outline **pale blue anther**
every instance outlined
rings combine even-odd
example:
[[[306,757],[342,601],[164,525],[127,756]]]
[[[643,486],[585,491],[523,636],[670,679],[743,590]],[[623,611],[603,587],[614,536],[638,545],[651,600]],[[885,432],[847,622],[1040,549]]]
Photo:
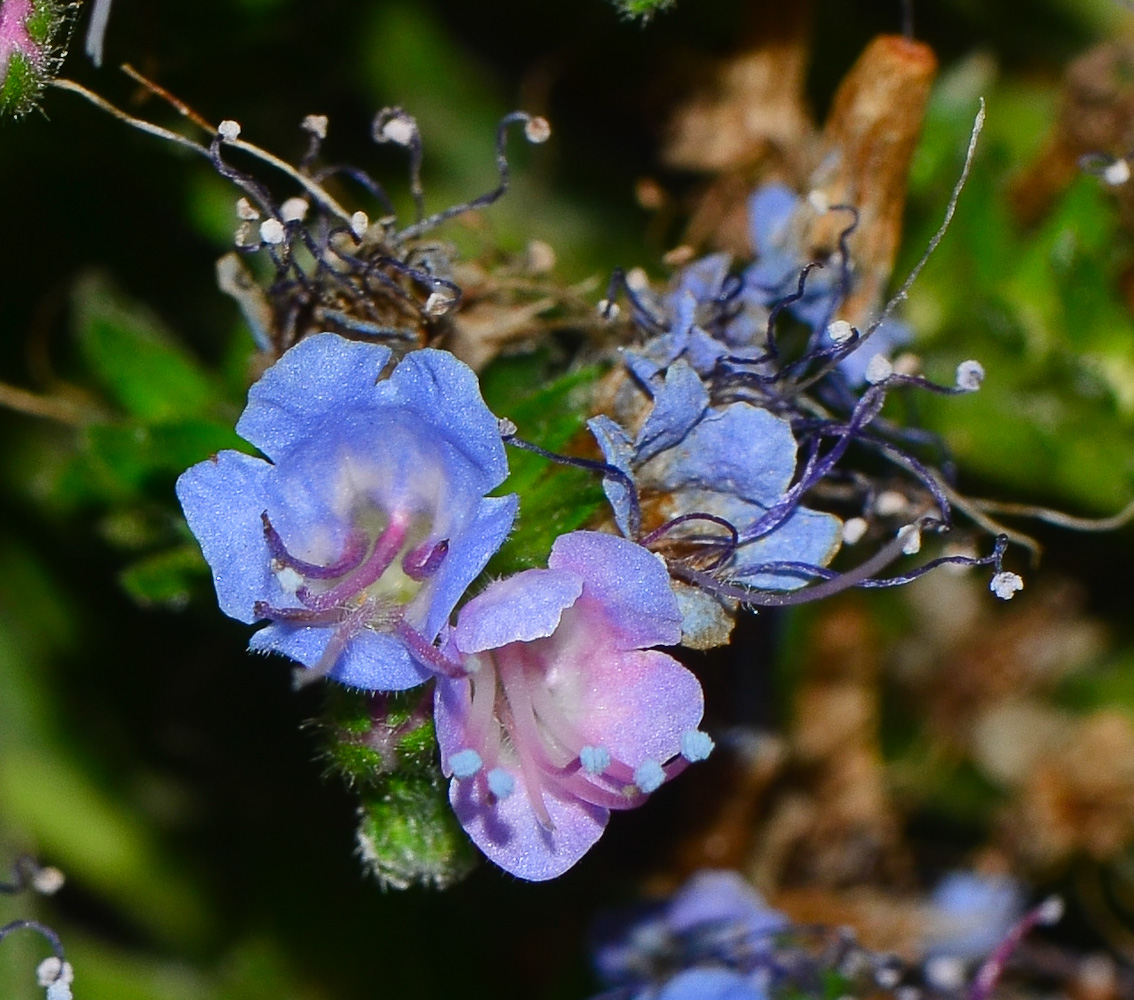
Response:
[[[681,740],[681,754],[688,762],[697,762],[706,759],[714,748],[715,744],[709,735],[701,731],[691,729],[683,733]]]
[[[635,783],[643,793],[649,794],[658,789],[666,780],[665,772],[658,762],[648,758],[635,770],[634,779]]]
[[[453,775],[459,779],[468,779],[480,771],[483,765],[482,758],[476,750],[469,748],[459,751],[451,756],[449,762]]]
[[[512,794],[515,788],[515,779],[507,770],[498,767],[489,771],[487,775],[487,782],[490,792],[499,800],[505,800]]]
[[[600,746],[585,746],[580,750],[579,757],[583,770],[592,775],[602,774],[611,764],[611,756],[608,750]]]

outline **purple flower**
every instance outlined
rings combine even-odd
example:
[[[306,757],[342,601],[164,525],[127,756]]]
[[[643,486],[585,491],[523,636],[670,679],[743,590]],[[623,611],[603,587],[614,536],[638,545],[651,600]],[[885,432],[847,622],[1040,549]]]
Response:
[[[934,889],[930,901],[928,932],[928,952],[931,957],[949,957],[969,961],[985,958],[1006,938],[1012,926],[1019,920],[1025,909],[1025,900],[1022,885],[1005,875],[988,875],[966,871],[958,871],[947,874]]]
[[[271,623],[252,637],[251,649],[282,654],[347,685],[374,690],[401,690],[433,676],[408,650],[427,647],[447,622],[452,609],[511,529],[517,497],[485,498],[508,474],[496,419],[484,404],[473,372],[447,352],[421,349],[406,356],[386,380],[380,377],[391,356],[387,348],[320,333],[291,348],[252,388],[237,431],[269,460],[226,450],[186,471],[178,481],[177,492],[189,524],[211,566],[219,604],[227,615],[247,623],[266,619]]]
[[[698,728],[704,707],[698,679],[671,657],[648,647],[679,642],[680,616],[664,565],[646,550],[614,535],[575,531],[554,543],[547,570],[528,570],[492,584],[464,607],[444,649],[447,657],[460,661],[468,676],[439,678],[435,702],[436,726],[444,773],[451,776],[450,799],[464,829],[490,860],[523,879],[545,881],[570,868],[599,839],[612,810],[635,807],[689,761],[704,758],[713,746]]]

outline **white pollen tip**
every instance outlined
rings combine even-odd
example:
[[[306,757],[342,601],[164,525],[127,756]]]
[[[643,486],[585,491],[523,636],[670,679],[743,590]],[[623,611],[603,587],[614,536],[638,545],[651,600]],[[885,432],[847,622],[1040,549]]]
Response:
[[[597,775],[601,774],[610,766],[611,758],[609,751],[599,746],[585,746],[580,750],[579,759],[583,770],[592,775]]]
[[[827,328],[827,334],[829,338],[833,343],[841,345],[849,341],[854,335],[854,328],[848,321],[840,319],[832,322]]]
[[[634,782],[643,793],[649,794],[661,787],[666,778],[664,770],[658,762],[648,758],[637,768],[634,774]]]
[[[320,139],[326,138],[329,122],[327,115],[320,115],[312,114],[306,116],[303,120],[301,127],[306,131]]]
[[[73,1000],[73,995],[69,983],[58,981],[51,984],[47,987],[46,1000]]]
[[[455,299],[452,293],[447,291],[434,291],[428,297],[424,305],[424,310],[428,316],[436,318],[444,315],[452,309],[455,303]]]
[[[1058,896],[1051,896],[1042,902],[1037,909],[1036,918],[1039,923],[1046,926],[1058,923],[1063,917],[1065,910],[1064,900]]]
[[[221,138],[227,141],[234,141],[239,138],[241,131],[241,125],[235,120],[227,119],[219,123],[217,131]]]
[[[64,885],[65,877],[59,869],[54,867],[47,867],[36,870],[31,879],[32,888],[38,893],[45,895],[53,895]]]
[[[498,767],[489,771],[486,777],[489,790],[498,800],[504,801],[515,791],[515,779],[507,770]]]
[[[306,216],[309,209],[309,203],[306,199],[299,197],[293,197],[284,201],[280,208],[280,214],[284,222],[302,222]]]
[[[813,189],[807,196],[808,203],[817,214],[822,215],[827,213],[830,209],[830,202],[826,193],[818,189]]]
[[[868,364],[865,373],[865,380],[871,384],[879,384],[889,378],[893,373],[893,364],[884,354],[875,354]]]
[[[61,984],[67,986],[74,980],[74,974],[71,965],[55,956],[49,956],[40,963],[36,971],[38,985],[42,987],[49,987],[54,984]]]
[[[688,762],[698,762],[708,758],[715,746],[714,742],[708,734],[698,730],[687,730],[681,736],[681,754]]]
[[[598,304],[597,309],[600,317],[605,320],[610,321],[616,320],[620,313],[620,308],[617,303],[607,299],[601,299]]]
[[[627,287],[636,292],[645,291],[649,286],[649,279],[645,270],[640,267],[634,267],[626,273],[625,278]]]
[[[540,144],[548,140],[551,134],[551,127],[547,119],[540,116],[535,116],[528,119],[524,127],[525,136],[529,142],[536,144]]]
[[[850,545],[854,545],[862,539],[868,530],[868,522],[862,517],[849,518],[843,525],[842,532],[842,539],[845,544]]]
[[[511,419],[504,417],[498,419],[498,427],[501,437],[509,438],[515,436],[518,432],[518,427]]]
[[[239,219],[245,221],[255,221],[261,218],[260,212],[245,198],[241,197],[236,203],[236,214]]]
[[[283,243],[285,238],[285,229],[283,224],[278,219],[270,218],[262,222],[259,228],[259,232],[262,242],[272,245],[277,245]]]
[[[361,239],[366,233],[370,225],[370,220],[366,212],[360,210],[352,214],[350,221],[350,228],[355,237]]]
[[[919,528],[916,524],[910,524],[901,529],[900,533],[905,540],[902,549],[903,554],[908,555],[913,555],[919,552],[921,548],[921,532]]]
[[[1129,163],[1124,159],[1118,159],[1104,170],[1102,175],[1105,182],[1110,185],[1117,186],[1124,184],[1131,178],[1131,169]]]
[[[461,779],[470,778],[479,772],[483,766],[482,758],[476,750],[467,748],[452,755],[448,761],[454,777]]]
[[[1003,600],[1010,600],[1015,593],[1023,589],[1024,583],[1021,577],[1015,573],[1004,571],[995,574],[990,582],[989,588],[994,595]]]
[[[380,114],[374,129],[374,139],[379,142],[388,142],[407,147],[413,143],[418,133],[418,127],[415,118],[399,109],[392,109]]]
[[[881,516],[888,517],[902,514],[908,510],[909,503],[905,495],[895,490],[886,490],[878,495],[874,504],[876,512]]]
[[[981,386],[985,376],[985,371],[982,365],[977,360],[967,360],[958,365],[956,372],[956,387],[962,391],[971,392],[977,391]]]

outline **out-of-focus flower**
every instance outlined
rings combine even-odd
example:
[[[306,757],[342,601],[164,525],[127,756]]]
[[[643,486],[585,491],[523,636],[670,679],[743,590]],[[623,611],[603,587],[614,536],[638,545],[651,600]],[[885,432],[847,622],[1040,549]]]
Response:
[[[968,961],[983,959],[999,945],[1024,912],[1025,900],[1021,884],[1006,876],[989,875],[959,870],[946,875],[931,894],[927,933],[928,952],[933,957],[943,956]]]
[[[269,460],[226,450],[186,471],[176,488],[187,519],[211,567],[220,606],[225,613],[243,622],[271,621],[250,640],[253,650],[281,653],[344,684],[372,690],[400,690],[422,682],[432,674],[410,652],[428,648],[464,592],[511,529],[517,497],[485,498],[508,474],[497,421],[484,404],[473,372],[446,352],[422,349],[403,359],[386,380],[380,377],[391,356],[388,348],[323,334],[308,338],[286,353],[252,388],[237,431]]]
[[[760,894],[735,871],[707,870],[696,873],[669,901],[629,916],[609,918],[596,929],[595,968],[602,980],[619,991],[614,995],[643,1000],[762,1000],[777,968],[775,937],[790,925],[784,915],[768,907]]]
[[[532,569],[492,584],[463,608],[445,647],[445,656],[461,664],[467,675],[439,678],[435,702],[435,719],[444,772],[452,777],[449,797],[464,828],[489,859],[524,880],[546,880],[567,871],[599,839],[613,809],[633,808],[691,761],[705,757],[713,747],[710,738],[698,729],[703,709],[702,691],[695,676],[666,654],[648,647],[674,644],[680,640],[680,614],[663,564],[646,550],[614,535],[576,531],[555,541],[546,570]]]

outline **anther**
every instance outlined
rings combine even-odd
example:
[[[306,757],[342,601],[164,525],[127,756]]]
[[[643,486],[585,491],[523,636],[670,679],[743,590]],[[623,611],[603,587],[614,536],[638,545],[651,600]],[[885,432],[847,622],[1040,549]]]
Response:
[[[241,131],[241,125],[236,121],[227,119],[220,122],[217,131],[219,136],[226,141],[234,141],[239,138]]]
[[[245,198],[241,196],[236,203],[236,214],[239,219],[245,221],[254,221],[259,220],[261,216],[259,211]]]
[[[1015,593],[1023,589],[1024,583],[1021,577],[1015,573],[1003,571],[994,575],[990,583],[989,588],[994,595],[1003,600],[1010,600]]]
[[[710,755],[715,746],[714,742],[708,734],[698,730],[687,730],[681,736],[681,754],[688,762],[696,762],[704,760]]]
[[[1118,159],[1105,168],[1102,173],[1102,177],[1107,184],[1113,186],[1118,186],[1127,182],[1131,176],[1131,169],[1129,163],[1124,159]]]
[[[599,746],[584,746],[579,753],[579,759],[583,770],[592,775],[601,775],[611,764],[611,755],[606,748]]]
[[[841,345],[849,341],[854,335],[854,329],[848,321],[840,319],[832,322],[827,328],[827,334],[829,338],[833,343]]]
[[[535,116],[528,119],[524,127],[525,136],[529,142],[536,144],[540,144],[548,140],[551,134],[551,128],[549,122],[544,118],[540,116]]]
[[[919,528],[916,524],[910,524],[905,526],[899,533],[904,539],[904,543],[902,547],[903,554],[908,555],[913,555],[919,552],[921,547],[921,532]]]
[[[305,130],[319,139],[325,139],[327,134],[329,120],[326,115],[320,115],[312,114],[306,116],[303,120],[301,127]]]
[[[853,545],[860,541],[864,536],[868,528],[868,523],[864,518],[858,517],[848,519],[843,525],[842,532],[842,539],[845,545]]]
[[[883,354],[875,354],[868,364],[865,373],[865,380],[871,384],[879,384],[889,378],[893,373],[893,366],[890,360]]]
[[[610,321],[616,320],[620,313],[620,307],[616,302],[607,299],[603,299],[598,302],[597,310],[599,315],[603,320]]]
[[[259,231],[261,239],[265,244],[276,245],[283,243],[286,233],[283,225],[278,219],[270,218],[260,224]]]
[[[515,779],[507,770],[498,767],[489,771],[486,777],[489,791],[500,801],[506,800],[515,790]]]
[[[389,142],[402,146],[410,146],[418,137],[418,126],[416,120],[402,109],[397,107],[382,109],[375,118],[372,127],[372,136],[375,141],[381,143]]]
[[[444,539],[434,544],[427,541],[416,548],[407,552],[403,559],[402,566],[405,573],[414,581],[421,582],[436,573],[448,553],[449,547],[449,539]]]
[[[830,209],[830,202],[826,193],[819,189],[813,189],[807,196],[808,203],[817,214],[822,215],[826,214]]]
[[[280,207],[280,215],[284,222],[302,222],[306,216],[309,209],[309,204],[306,199],[299,197],[292,197],[284,201]]]
[[[429,295],[424,305],[424,310],[428,316],[436,318],[444,315],[452,309],[456,300],[454,295],[449,290],[436,290]]]
[[[976,391],[980,388],[985,376],[985,371],[982,365],[976,360],[967,360],[958,365],[956,372],[956,387],[962,391],[971,392]]]
[[[643,793],[649,794],[661,787],[665,780],[665,772],[658,762],[648,758],[634,771],[634,782]]]
[[[360,239],[365,235],[370,225],[368,214],[360,210],[353,213],[350,220],[350,227],[353,234]]]
[[[454,777],[461,779],[470,778],[479,772],[483,766],[482,758],[476,750],[468,748],[455,753],[450,757],[449,762]]]

